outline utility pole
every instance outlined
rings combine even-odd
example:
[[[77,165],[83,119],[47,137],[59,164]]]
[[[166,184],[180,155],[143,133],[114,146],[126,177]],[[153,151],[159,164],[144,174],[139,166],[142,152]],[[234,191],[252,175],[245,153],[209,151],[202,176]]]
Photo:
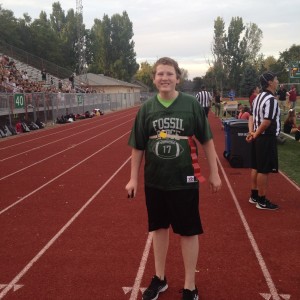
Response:
[[[77,45],[78,65],[78,73],[80,80],[80,84],[82,81],[86,82],[87,80],[86,72],[86,68],[85,47],[86,49],[85,42],[85,37],[83,31],[83,9],[82,0],[76,0],[76,16],[77,20],[76,24],[77,28]]]

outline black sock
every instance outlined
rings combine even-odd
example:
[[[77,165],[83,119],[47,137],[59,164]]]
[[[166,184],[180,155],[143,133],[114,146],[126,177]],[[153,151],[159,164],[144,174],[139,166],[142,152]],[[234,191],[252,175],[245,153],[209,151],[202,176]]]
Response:
[[[251,197],[256,199],[257,197],[258,199],[258,190],[254,189],[252,189],[251,192]]]

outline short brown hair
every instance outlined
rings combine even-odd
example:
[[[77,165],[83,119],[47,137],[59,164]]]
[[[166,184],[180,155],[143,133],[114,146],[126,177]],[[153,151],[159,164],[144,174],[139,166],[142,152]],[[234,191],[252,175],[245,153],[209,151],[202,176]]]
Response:
[[[173,66],[175,70],[177,79],[180,79],[182,73],[180,68],[179,67],[177,62],[171,58],[167,57],[163,57],[159,59],[158,59],[154,65],[152,71],[152,75],[154,79],[156,73],[156,69],[158,65],[164,65]]]

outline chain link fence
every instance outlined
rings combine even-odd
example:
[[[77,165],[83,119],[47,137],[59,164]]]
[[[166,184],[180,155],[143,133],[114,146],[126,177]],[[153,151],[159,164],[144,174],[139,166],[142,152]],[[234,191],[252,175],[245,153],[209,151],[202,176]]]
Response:
[[[38,118],[42,123],[56,123],[57,118],[67,114],[83,114],[87,111],[91,112],[95,109],[99,109],[105,112],[124,109],[138,105],[141,103],[141,97],[140,93],[109,94],[93,93],[88,93],[84,94],[74,93],[26,93],[24,94],[0,94],[0,125],[9,124],[13,126],[21,120],[31,121],[35,122]]]

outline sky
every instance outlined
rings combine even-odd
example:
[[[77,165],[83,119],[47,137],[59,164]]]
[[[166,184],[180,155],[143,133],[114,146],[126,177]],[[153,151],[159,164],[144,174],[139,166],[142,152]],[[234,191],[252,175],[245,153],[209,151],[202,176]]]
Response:
[[[242,17],[244,24],[254,23],[263,31],[262,46],[260,51],[265,57],[273,55],[277,60],[280,53],[290,48],[293,44],[300,45],[300,0],[250,0],[246,1],[230,0],[216,0],[212,1],[204,0],[118,0],[82,0],[83,12],[83,21],[87,28],[92,28],[95,19],[102,19],[105,13],[110,17],[114,14],[121,14],[126,11],[133,25],[136,58],[138,63],[146,61],[152,64],[160,57],[168,56],[178,61],[180,67],[188,71],[189,79],[199,76],[204,76],[209,67],[209,62],[212,58],[211,50],[214,32],[214,22],[219,16],[224,20],[226,32],[232,17]],[[46,12],[49,18],[52,11],[52,4],[59,1],[66,14],[72,7],[76,12],[76,0],[64,0],[58,1],[46,0],[28,0],[24,1],[16,0],[0,0],[3,9],[12,10],[17,18],[22,17],[24,13],[28,13],[33,19],[37,18],[42,10]]]

